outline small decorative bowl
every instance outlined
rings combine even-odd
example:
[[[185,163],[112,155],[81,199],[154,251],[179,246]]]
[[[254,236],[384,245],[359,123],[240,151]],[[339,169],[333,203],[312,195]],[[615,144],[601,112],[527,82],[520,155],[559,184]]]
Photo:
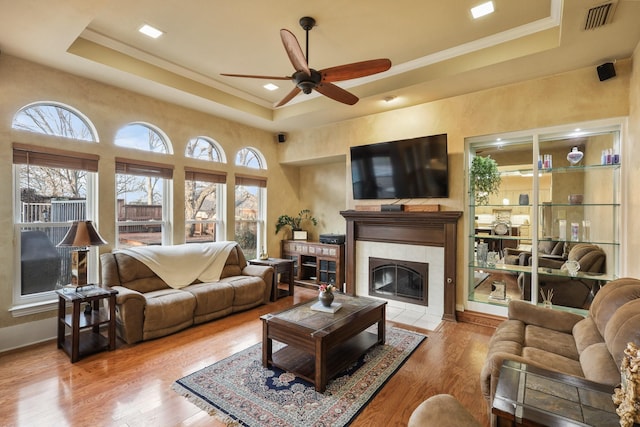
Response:
[[[582,204],[583,202],[583,195],[581,194],[571,194],[568,196],[568,200],[569,204]]]

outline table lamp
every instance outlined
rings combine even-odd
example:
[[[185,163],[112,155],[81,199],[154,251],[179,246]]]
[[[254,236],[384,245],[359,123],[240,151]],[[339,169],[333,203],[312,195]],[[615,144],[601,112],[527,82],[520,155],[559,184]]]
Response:
[[[71,252],[71,268],[72,272],[71,285],[77,287],[87,286],[87,256],[90,246],[99,246],[108,244],[99,234],[93,225],[92,221],[86,220],[84,221],[74,221],[67,233],[57,247],[77,247],[78,249]]]

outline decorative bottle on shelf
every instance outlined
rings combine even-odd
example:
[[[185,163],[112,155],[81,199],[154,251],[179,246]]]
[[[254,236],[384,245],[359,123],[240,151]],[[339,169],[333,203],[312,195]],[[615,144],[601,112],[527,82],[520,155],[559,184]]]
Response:
[[[572,166],[577,164],[578,163],[582,160],[584,154],[577,148],[579,147],[573,147],[571,151],[567,155],[567,160],[569,161]]]

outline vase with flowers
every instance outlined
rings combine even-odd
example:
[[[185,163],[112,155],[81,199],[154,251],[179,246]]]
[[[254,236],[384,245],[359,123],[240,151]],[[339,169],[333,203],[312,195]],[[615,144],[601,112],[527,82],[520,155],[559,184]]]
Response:
[[[330,307],[334,299],[333,291],[335,290],[335,286],[330,284],[322,284],[319,288],[319,300],[324,307]]]

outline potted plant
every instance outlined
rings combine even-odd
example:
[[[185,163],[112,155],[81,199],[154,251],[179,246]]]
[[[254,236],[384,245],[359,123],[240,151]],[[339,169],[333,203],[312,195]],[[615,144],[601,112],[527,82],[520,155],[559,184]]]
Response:
[[[293,238],[296,239],[296,232],[302,231],[301,225],[305,222],[311,222],[314,226],[317,225],[317,220],[311,215],[311,211],[308,209],[302,209],[295,218],[285,214],[279,216],[276,225],[275,234],[278,234],[283,227],[290,227],[293,233]],[[305,236],[300,235],[300,238],[306,239],[306,232],[304,232]]]
[[[487,205],[490,195],[498,193],[501,181],[501,177],[498,168],[497,162],[489,156],[485,157],[477,156],[472,159],[470,174],[470,180],[471,190],[477,205]]]

